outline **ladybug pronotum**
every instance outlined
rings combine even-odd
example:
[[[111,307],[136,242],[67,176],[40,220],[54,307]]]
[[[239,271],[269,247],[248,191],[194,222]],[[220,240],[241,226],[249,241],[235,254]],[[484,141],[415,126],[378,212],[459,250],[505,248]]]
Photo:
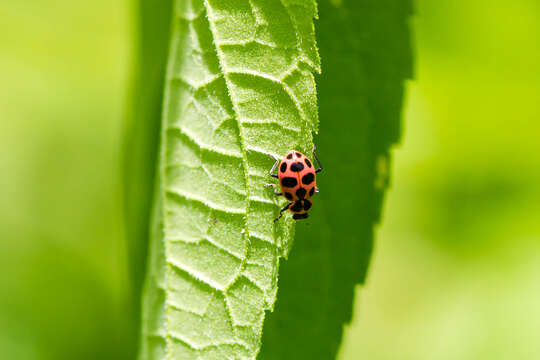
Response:
[[[279,220],[282,216],[284,212],[288,210],[292,212],[294,220],[306,219],[313,203],[310,199],[319,190],[316,186],[316,174],[323,170],[320,162],[315,153],[315,145],[312,150],[313,158],[317,161],[318,167],[316,170],[308,158],[303,154],[294,150],[289,151],[287,155],[281,160],[277,159],[269,173],[271,177],[278,178],[280,186],[281,192],[276,192],[274,183],[266,185],[274,188],[274,194],[278,196],[283,196],[290,201],[280,212],[280,216],[273,221]],[[273,173],[278,167],[278,174]]]

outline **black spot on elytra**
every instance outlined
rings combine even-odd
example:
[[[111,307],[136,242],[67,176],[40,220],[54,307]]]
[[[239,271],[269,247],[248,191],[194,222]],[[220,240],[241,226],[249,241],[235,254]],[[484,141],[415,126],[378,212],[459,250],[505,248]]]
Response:
[[[286,171],[287,169],[287,163],[285,162],[283,162],[280,167],[280,170],[282,173]]]
[[[293,219],[296,220],[304,219],[308,218],[308,213],[303,213],[305,214],[293,214]]]
[[[303,208],[306,212],[307,211],[312,207],[312,202],[308,200],[304,200]]]
[[[315,191],[315,187],[312,187],[309,192],[309,196],[312,197]]]
[[[288,154],[287,157],[287,159],[292,159],[293,155],[292,154]]]
[[[282,179],[282,186],[289,188],[294,187],[298,184],[298,183],[297,179],[290,177],[286,177]]]
[[[296,194],[299,199],[303,199],[304,198],[306,194],[306,190],[303,188],[301,187],[296,190]]]
[[[296,201],[289,209],[294,212],[298,212],[302,211],[303,207],[302,202],[300,201]]]
[[[293,195],[292,194],[288,192],[284,192],[284,196],[289,200],[292,200],[293,199]]]
[[[306,158],[305,161],[306,165],[310,168],[312,167],[312,165],[309,159]]]
[[[301,158],[302,156],[302,154],[298,152],[296,152],[296,157]]]
[[[303,164],[296,162],[298,163],[293,163],[290,168],[292,172],[298,172],[304,169],[304,168]]]
[[[307,185],[311,184],[314,180],[315,178],[313,174],[314,173],[308,173],[302,177],[302,183],[306,185]]]

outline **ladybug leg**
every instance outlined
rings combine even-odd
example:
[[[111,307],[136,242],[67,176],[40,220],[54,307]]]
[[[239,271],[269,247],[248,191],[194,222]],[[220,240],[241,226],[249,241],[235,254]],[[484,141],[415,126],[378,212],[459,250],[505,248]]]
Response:
[[[283,216],[283,212],[287,211],[289,208],[293,203],[288,203],[285,207],[280,210],[280,212],[279,216],[275,219],[274,218],[274,222],[276,222]]]
[[[281,192],[277,192],[276,189],[276,185],[274,184],[266,184],[265,187],[272,187],[273,189],[274,194],[277,196],[281,196],[282,194]]]
[[[318,173],[322,171],[322,166],[315,152],[316,148],[315,143],[312,150],[313,158],[317,161],[319,168],[314,171],[317,173]]]
[[[275,161],[275,162],[269,173],[270,176],[274,178],[278,178],[278,175],[276,174],[274,174],[274,172],[276,169],[280,161],[279,159],[275,159],[274,157]]]

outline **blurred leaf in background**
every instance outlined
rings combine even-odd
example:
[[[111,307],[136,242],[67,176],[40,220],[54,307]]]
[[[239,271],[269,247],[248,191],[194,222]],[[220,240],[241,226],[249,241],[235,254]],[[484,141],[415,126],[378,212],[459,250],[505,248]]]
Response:
[[[321,190],[315,199],[314,211],[308,220],[297,224],[295,245],[289,259],[281,265],[278,297],[275,312],[268,314],[263,340],[262,359],[335,359],[341,341],[343,325],[351,320],[355,285],[365,281],[374,241],[374,227],[384,215],[381,210],[388,181],[392,146],[400,139],[401,119],[405,80],[412,76],[412,54],[408,21],[412,11],[411,1],[407,0],[348,0],[340,1],[320,0],[319,5],[318,38],[323,70],[317,81],[319,95],[320,133],[316,139],[320,158],[324,166],[317,183]]]

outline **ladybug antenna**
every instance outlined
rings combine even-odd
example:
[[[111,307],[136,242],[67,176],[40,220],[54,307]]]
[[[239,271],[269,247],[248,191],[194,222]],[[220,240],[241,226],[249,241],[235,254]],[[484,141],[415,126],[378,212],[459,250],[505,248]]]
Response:
[[[280,210],[280,212],[279,216],[275,219],[274,218],[274,222],[276,222],[283,216],[283,212],[287,211],[292,203],[290,203],[285,206],[285,207]]]

